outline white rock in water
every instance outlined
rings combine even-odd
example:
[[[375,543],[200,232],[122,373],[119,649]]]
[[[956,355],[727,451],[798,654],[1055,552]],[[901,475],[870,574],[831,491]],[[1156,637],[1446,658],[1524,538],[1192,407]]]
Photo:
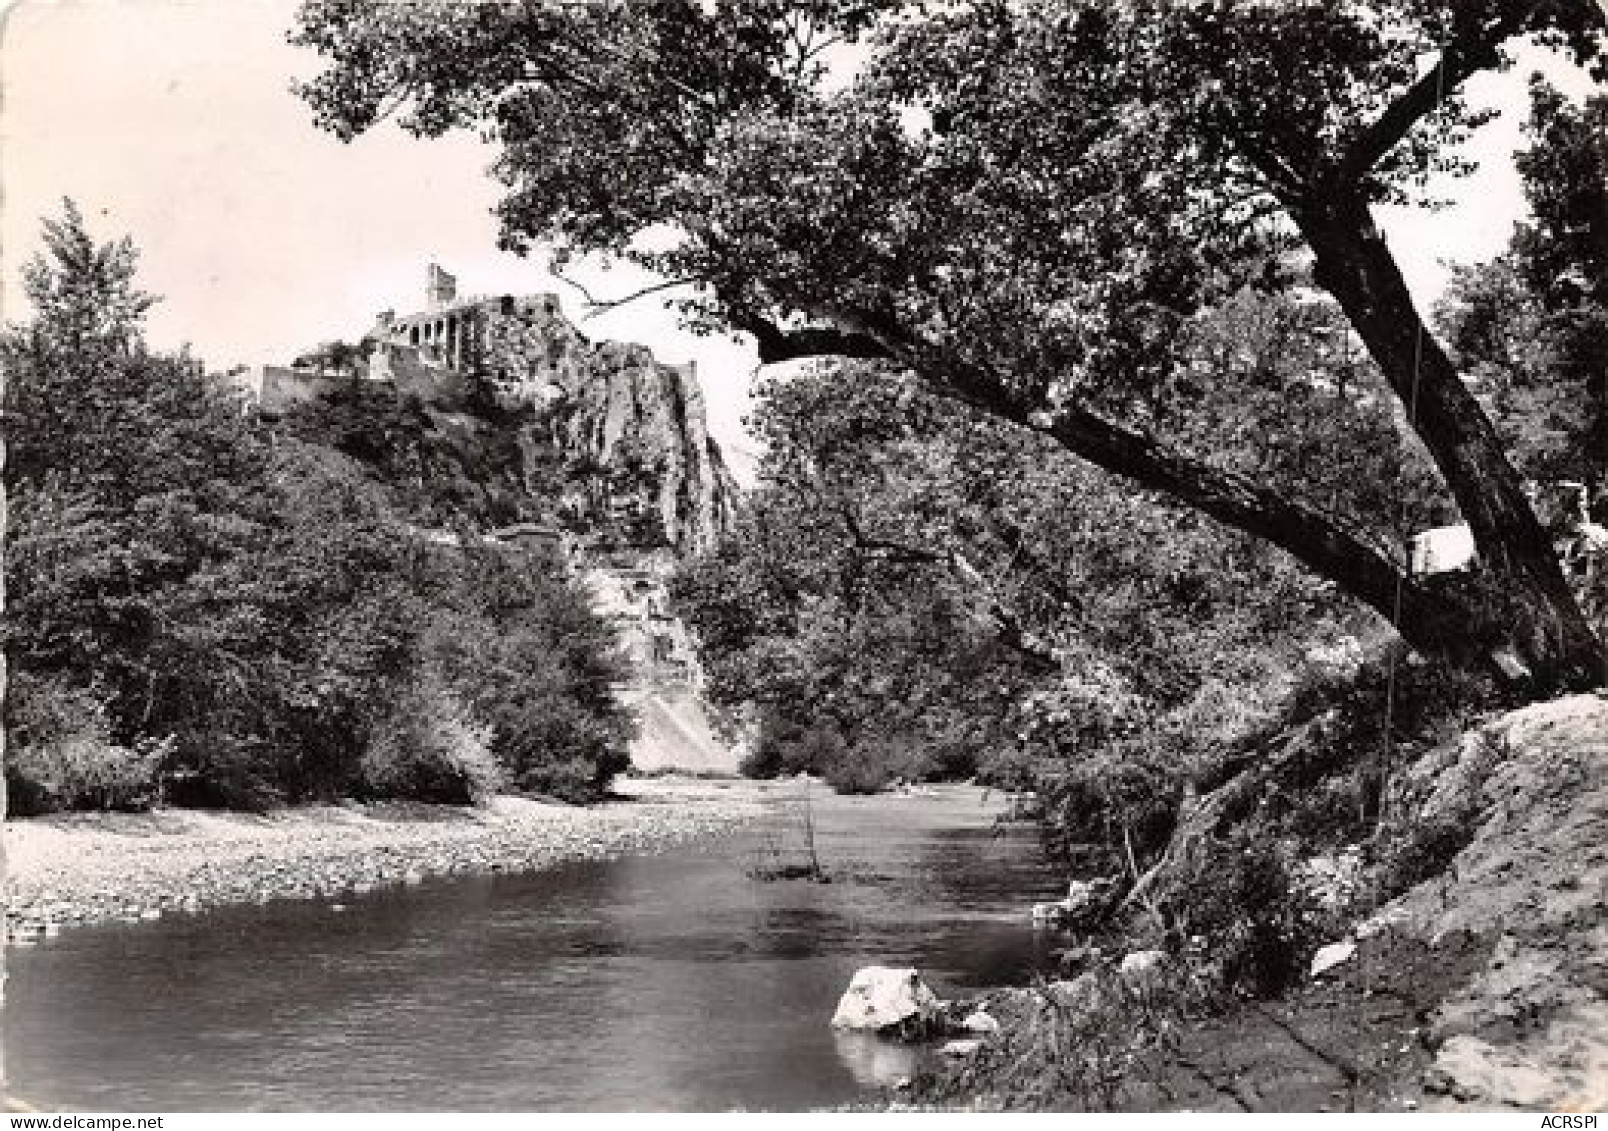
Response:
[[[1001,1026],[998,1020],[984,1010],[979,1009],[966,1016],[961,1023],[961,1027],[970,1033],[990,1033],[997,1032]]]
[[[859,969],[841,998],[831,1022],[832,1027],[841,1029],[880,1030],[899,1025],[913,1018],[925,1020],[933,1015],[940,1005],[937,996],[922,980],[917,969],[872,966]]]
[[[1313,958],[1310,969],[1310,976],[1315,978],[1352,958],[1356,950],[1356,944],[1349,940],[1327,945],[1319,949]]]

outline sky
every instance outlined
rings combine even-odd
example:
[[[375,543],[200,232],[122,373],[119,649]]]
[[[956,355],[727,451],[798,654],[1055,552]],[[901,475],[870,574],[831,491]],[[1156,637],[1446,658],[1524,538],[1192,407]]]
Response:
[[[0,66],[0,316],[22,318],[17,269],[38,246],[39,220],[71,195],[99,239],[131,235],[141,252],[141,286],[164,298],[147,320],[150,339],[163,348],[189,343],[210,366],[284,361],[309,345],[363,334],[381,308],[421,309],[426,263],[436,260],[459,278],[460,293],[556,292],[573,319],[582,313],[579,294],[547,275],[541,255],[525,260],[496,250],[492,150],[468,134],[420,141],[389,125],[347,144],[315,129],[289,82],[316,73],[318,58],[285,43],[295,0],[18,0],[5,9]],[[1471,94],[1514,111],[1481,131],[1474,150],[1482,171],[1456,190],[1461,206],[1443,213],[1385,213],[1382,225],[1421,304],[1431,301],[1445,283],[1445,261],[1474,262],[1500,251],[1522,206],[1510,155],[1519,141],[1526,72],[1541,64],[1567,89],[1584,92],[1585,78],[1541,56],[1529,56],[1509,75],[1483,79]],[[675,312],[650,297],[580,324],[591,338],[642,341],[668,362],[698,361],[712,430],[741,468],[754,447],[741,426],[756,361],[752,348],[735,339],[699,338],[677,328]],[[642,282],[639,276],[581,268],[572,272],[598,297],[627,294]]]

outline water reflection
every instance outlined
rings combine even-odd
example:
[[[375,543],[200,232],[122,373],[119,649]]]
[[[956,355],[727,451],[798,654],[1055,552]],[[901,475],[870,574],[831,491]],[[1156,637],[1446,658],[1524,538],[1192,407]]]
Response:
[[[882,1039],[871,1033],[834,1030],[834,1044],[838,1055],[857,1084],[868,1090],[892,1087],[913,1077],[921,1054],[916,1047]]]

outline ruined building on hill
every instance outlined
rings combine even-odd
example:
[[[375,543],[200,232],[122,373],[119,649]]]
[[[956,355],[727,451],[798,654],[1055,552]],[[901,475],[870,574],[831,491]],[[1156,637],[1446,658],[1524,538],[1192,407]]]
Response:
[[[738,492],[717,443],[710,437],[695,364],[660,363],[646,345],[588,340],[564,315],[556,295],[458,297],[454,279],[433,263],[429,268],[424,309],[412,314],[383,311],[355,345],[331,344],[303,356],[290,366],[259,366],[231,377],[268,416],[326,399],[353,381],[386,386],[427,405],[450,426],[486,407],[533,410],[539,420],[521,444],[539,443],[575,470],[554,508],[571,516],[579,538],[604,527],[629,532],[624,540],[642,550],[655,543],[679,555],[707,548],[730,525]]]

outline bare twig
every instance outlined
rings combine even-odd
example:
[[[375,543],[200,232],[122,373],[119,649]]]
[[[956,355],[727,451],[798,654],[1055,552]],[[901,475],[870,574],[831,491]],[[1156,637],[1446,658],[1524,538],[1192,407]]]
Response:
[[[602,315],[645,297],[680,287],[691,286],[703,281],[700,277],[685,277],[664,281],[644,287],[618,298],[604,299],[597,298],[585,285],[557,270],[550,270],[552,276],[582,294],[587,308],[581,319],[585,320]]]

